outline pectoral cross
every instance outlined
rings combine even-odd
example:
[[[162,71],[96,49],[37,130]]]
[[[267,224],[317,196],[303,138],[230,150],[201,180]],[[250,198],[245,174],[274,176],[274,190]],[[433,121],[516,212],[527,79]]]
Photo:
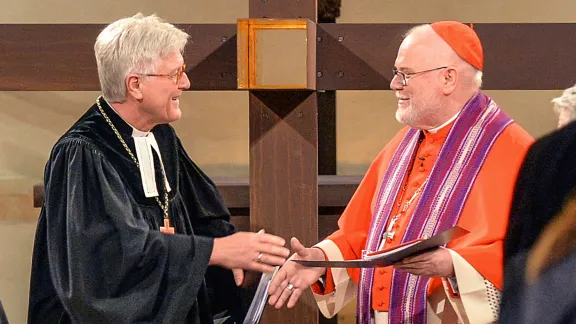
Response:
[[[392,218],[386,232],[383,233],[383,240],[388,241],[389,241],[393,239],[395,235],[395,231],[391,231],[395,228],[395,224],[399,217],[400,217],[400,213]]]
[[[168,218],[164,218],[164,226],[161,226],[159,231],[165,234],[174,234],[175,232],[175,228],[170,226],[170,221]]]

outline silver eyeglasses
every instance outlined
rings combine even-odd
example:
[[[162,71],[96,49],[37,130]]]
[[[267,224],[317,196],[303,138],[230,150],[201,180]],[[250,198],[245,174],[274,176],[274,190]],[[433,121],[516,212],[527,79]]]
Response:
[[[417,72],[404,72],[397,70],[399,69],[393,68],[392,71],[394,76],[399,76],[401,80],[401,82],[403,86],[407,86],[408,84],[408,80],[413,77],[422,74],[429,72],[438,70],[448,68],[448,66],[444,66],[440,67]]]

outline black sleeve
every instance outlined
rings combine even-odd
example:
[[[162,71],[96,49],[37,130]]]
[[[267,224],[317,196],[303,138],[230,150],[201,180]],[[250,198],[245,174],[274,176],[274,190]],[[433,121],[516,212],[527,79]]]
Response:
[[[74,323],[134,323],[138,322],[171,323],[183,322],[195,301],[200,287],[203,283],[213,245],[213,239],[195,236],[163,234],[157,231],[151,231],[140,206],[136,204],[125,188],[118,174],[110,163],[89,143],[76,139],[62,142],[55,147],[47,171],[45,200],[46,238],[50,271],[54,287],[67,312]]]
[[[191,220],[196,234],[214,237],[223,237],[234,233],[238,230],[229,222],[230,216],[222,197],[213,181],[192,161],[184,150],[180,141],[178,140],[180,162],[183,167],[180,168],[180,189],[183,194],[188,210],[194,210],[188,214],[195,216]],[[206,276],[207,291],[210,297],[212,313],[229,318],[222,323],[241,323],[246,314],[255,291],[248,288],[236,286],[231,270],[214,266],[208,268]]]

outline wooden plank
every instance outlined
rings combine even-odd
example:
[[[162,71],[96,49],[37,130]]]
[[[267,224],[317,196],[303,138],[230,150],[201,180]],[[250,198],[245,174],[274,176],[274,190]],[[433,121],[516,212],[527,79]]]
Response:
[[[309,91],[250,91],[250,227],[253,231],[263,228],[288,240],[292,237],[297,237],[308,247],[318,241],[318,159],[318,137],[318,110],[317,93]],[[276,311],[266,308],[262,318],[262,323],[291,323],[314,324],[318,323],[318,310],[311,294],[308,290],[302,295],[301,300],[293,309],[284,308]]]
[[[576,65],[574,61],[576,54],[576,47],[569,45],[570,35],[576,35],[576,24],[562,23],[508,24],[474,24],[474,28],[482,41],[485,57],[484,81],[486,89],[513,90],[517,89],[530,90],[545,90],[564,89],[576,84]]]
[[[360,182],[362,178],[361,176],[344,176],[330,175],[322,176],[318,176],[318,191],[319,195],[318,199],[319,211],[323,208],[345,208]],[[221,193],[228,208],[234,210],[249,209],[250,205],[249,179],[245,178],[230,178],[216,177],[213,180]],[[44,188],[43,184],[38,184],[33,187],[33,206],[36,208],[41,207],[42,201],[44,197]],[[231,213],[238,216],[249,215],[245,211],[238,213]],[[328,214],[334,212],[319,212],[319,214]]]
[[[187,63],[187,74],[191,82],[191,90],[237,90],[237,59],[236,36],[237,28],[236,24],[183,24],[177,26],[187,32],[190,36],[190,38],[184,54],[184,58]]]
[[[318,202],[319,208],[324,208],[337,207],[341,208],[346,207],[350,199],[361,181],[362,176],[349,176],[327,175],[320,175],[318,178]],[[214,178],[214,181],[222,195],[226,203],[229,208],[249,208],[249,180],[236,178],[232,179],[228,178]]]
[[[103,25],[74,24],[48,25],[25,24],[9,25],[0,25],[0,70],[2,74],[0,81],[0,90],[99,90],[96,66],[93,50],[95,40]]]

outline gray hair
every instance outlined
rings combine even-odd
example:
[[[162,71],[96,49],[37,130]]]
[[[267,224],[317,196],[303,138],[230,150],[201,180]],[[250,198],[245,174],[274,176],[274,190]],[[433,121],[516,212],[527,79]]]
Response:
[[[576,83],[575,85],[567,89],[563,92],[562,96],[552,99],[551,101],[553,104],[553,109],[559,117],[558,127],[561,127],[576,119]]]
[[[167,56],[176,51],[183,52],[188,40],[189,35],[171,24],[165,22],[155,15],[145,16],[139,13],[132,17],[120,19],[110,24],[98,35],[94,47],[100,83],[104,98],[110,102],[124,102],[127,95],[127,90],[125,82],[127,76],[131,73],[156,73],[156,65],[159,59]]]

